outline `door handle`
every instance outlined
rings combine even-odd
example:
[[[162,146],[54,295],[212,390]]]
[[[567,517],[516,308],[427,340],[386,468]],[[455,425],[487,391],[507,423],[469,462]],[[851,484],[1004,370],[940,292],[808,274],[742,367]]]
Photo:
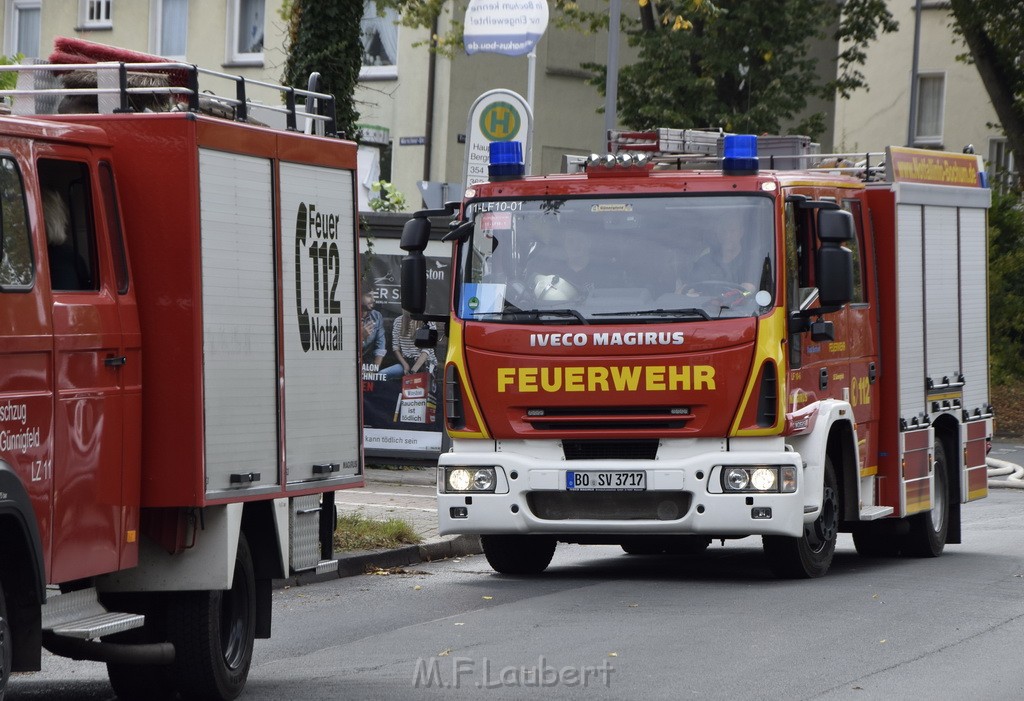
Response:
[[[104,364],[109,367],[118,367],[122,366],[126,364],[127,360],[125,356],[111,356],[104,359]]]

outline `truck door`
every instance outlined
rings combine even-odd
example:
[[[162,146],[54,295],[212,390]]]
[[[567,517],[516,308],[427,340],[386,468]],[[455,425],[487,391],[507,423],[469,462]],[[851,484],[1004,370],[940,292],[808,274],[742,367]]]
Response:
[[[60,582],[116,570],[122,537],[122,439],[124,412],[122,373],[127,362],[119,315],[117,290],[111,266],[109,239],[98,235],[97,212],[104,206],[96,194],[88,149],[60,147],[61,158],[41,158],[38,162],[52,304],[54,352],[54,513],[51,581]]]
[[[874,267],[866,264],[874,258],[873,241],[869,240],[869,227],[865,225],[861,200],[846,198],[841,201],[841,207],[853,214],[857,236],[847,244],[854,256],[854,295],[846,311],[847,342],[850,360],[849,381],[849,400],[853,408],[857,427],[860,477],[869,477],[877,475],[878,417],[877,385],[878,369],[878,326],[876,310]]]

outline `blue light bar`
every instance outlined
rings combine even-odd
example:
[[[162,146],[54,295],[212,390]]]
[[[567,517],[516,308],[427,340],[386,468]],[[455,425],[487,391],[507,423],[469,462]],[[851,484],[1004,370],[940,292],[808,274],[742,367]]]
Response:
[[[525,172],[521,141],[495,141],[489,143],[489,160],[488,173],[491,180],[498,180],[522,177]]]
[[[759,166],[757,154],[757,137],[753,135],[726,135],[724,138],[723,149],[722,170],[728,174],[752,174],[757,173]]]

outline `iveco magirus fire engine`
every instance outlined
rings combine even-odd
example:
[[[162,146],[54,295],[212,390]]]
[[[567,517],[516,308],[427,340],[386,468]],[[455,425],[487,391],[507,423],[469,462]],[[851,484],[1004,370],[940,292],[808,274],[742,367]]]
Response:
[[[760,169],[755,136],[729,135],[722,141],[722,157],[703,170],[681,156],[657,166],[627,150],[588,161],[582,173],[523,177],[514,145],[492,145],[491,178],[444,211],[460,214],[443,238],[453,241],[454,281],[449,314],[425,313],[422,251],[439,210],[417,213],[404,230],[403,306],[449,327],[444,380],[445,422],[453,444],[438,460],[438,503],[441,533],[480,534],[488,562],[500,573],[537,573],[548,567],[557,542],[619,544],[627,553],[700,552],[713,540],[760,535],[769,566],[780,577],[817,577],[829,570],[839,532],[851,532],[860,554],[939,556],[945,544],[960,542],[960,505],[987,495],[986,455],[992,432],[987,360],[986,215],[991,198],[975,156],[898,148],[858,160],[830,159],[825,169]]]
[[[287,88],[289,106],[259,109],[246,98],[246,81],[225,76],[77,40],[61,40],[52,59],[61,65],[21,66],[10,115],[0,118],[0,695],[12,671],[39,670],[42,647],[70,658],[104,661],[119,698],[234,698],[243,690],[252,658],[254,640],[271,634],[272,581],[299,570],[338,570],[332,551],[335,489],[362,485],[355,194],[356,144],[335,137],[329,95],[301,90],[313,115],[297,111]],[[316,124],[326,136],[301,133],[303,122]],[[231,97],[212,97],[208,85]]]

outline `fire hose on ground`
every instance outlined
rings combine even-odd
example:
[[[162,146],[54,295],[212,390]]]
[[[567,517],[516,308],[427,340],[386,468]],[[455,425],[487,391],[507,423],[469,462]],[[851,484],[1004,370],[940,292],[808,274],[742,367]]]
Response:
[[[1024,467],[1016,464],[990,457],[986,458],[988,481],[989,488],[1015,488],[1020,489],[1024,488]],[[1005,479],[993,479],[998,477],[1005,477]]]

